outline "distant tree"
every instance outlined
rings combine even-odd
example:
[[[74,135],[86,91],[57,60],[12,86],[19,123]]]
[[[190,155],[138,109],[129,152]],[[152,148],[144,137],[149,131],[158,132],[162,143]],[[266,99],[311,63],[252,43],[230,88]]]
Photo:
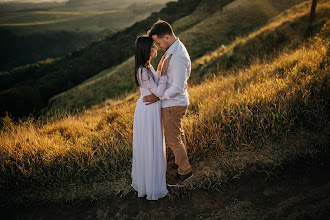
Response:
[[[26,86],[21,86],[23,87],[19,87],[11,88],[0,93],[0,117],[4,117],[6,114],[6,112],[9,112],[14,118],[21,117],[25,116],[31,113],[36,109],[40,109],[43,105],[42,98],[38,90],[32,87]]]
[[[312,0],[312,3],[310,15],[310,22],[313,22],[315,18],[315,13],[317,2],[317,0]]]

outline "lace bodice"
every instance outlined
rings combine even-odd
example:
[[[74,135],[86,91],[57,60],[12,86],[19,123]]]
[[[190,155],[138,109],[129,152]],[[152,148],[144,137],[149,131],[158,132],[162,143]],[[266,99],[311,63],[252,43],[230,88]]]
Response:
[[[138,70],[138,77],[140,84],[140,97],[147,96],[145,95],[149,95],[152,93],[158,97],[163,96],[165,89],[167,79],[167,75],[159,77],[157,72],[156,72],[152,66],[148,69],[144,67],[141,66]],[[152,78],[147,71],[151,71],[153,75],[153,77]]]

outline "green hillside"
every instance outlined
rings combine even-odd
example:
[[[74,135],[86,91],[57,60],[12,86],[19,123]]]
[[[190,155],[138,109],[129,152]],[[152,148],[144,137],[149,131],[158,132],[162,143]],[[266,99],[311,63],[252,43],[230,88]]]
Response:
[[[0,72],[0,116],[4,116],[6,111],[16,117],[23,117],[33,112],[37,116],[48,110],[40,111],[48,105],[48,100],[55,95],[67,90],[77,85],[100,72],[108,68],[114,67],[126,60],[134,54],[134,42],[137,35],[146,32],[145,27],[150,27],[158,17],[162,17],[172,23],[192,12],[200,2],[200,0],[181,0],[177,2],[170,2],[160,11],[156,13],[152,13],[148,18],[136,23],[128,28],[109,35],[107,35],[83,48],[79,48],[63,57],[55,59],[49,59],[25,66],[13,69],[8,72]],[[26,91],[35,95],[27,97],[25,95]]]
[[[68,53],[73,51],[78,48],[86,46],[92,41],[126,28],[141,20],[146,19],[153,12],[157,12],[163,8],[169,0],[165,0],[154,2],[150,0],[120,1],[87,1],[89,4],[69,4],[71,1],[64,5],[61,3],[43,3],[44,7],[40,8],[38,3],[24,3],[14,2],[6,4],[6,7],[0,7],[0,46],[2,49],[0,52],[0,71],[8,71],[15,67],[33,63],[48,58],[61,57]],[[22,6],[28,4],[30,8]],[[17,8],[17,5],[21,5],[21,8]]]
[[[210,66],[220,68],[225,68],[235,65],[242,65],[247,63],[260,54],[260,60],[265,56],[270,56],[276,50],[280,51],[282,48],[302,39],[307,34],[313,35],[323,24],[327,18],[328,8],[319,6],[317,14],[320,19],[318,24],[313,26],[313,30],[308,30],[309,26],[308,21],[310,7],[309,0],[302,3],[299,0],[295,1],[265,1],[261,2],[256,0],[247,1],[241,0],[232,1],[218,1],[202,1],[192,13],[174,22],[173,23],[173,28],[178,35],[180,39],[186,46],[189,52],[193,62],[192,76],[190,82],[192,84],[199,83],[204,75],[209,71],[217,71],[217,69],[207,70],[207,65],[201,56],[207,54],[222,45],[224,46],[218,50],[227,50],[224,54],[218,58],[217,63],[213,62]],[[84,106],[89,107],[92,105],[101,103],[108,98],[114,99],[123,97],[127,93],[135,90],[133,74],[133,60],[131,58],[116,68],[105,70],[100,73],[100,77],[94,80],[90,80],[61,94],[57,95],[50,99],[49,106],[53,109],[80,109]],[[286,36],[289,28],[290,30],[290,36]],[[266,45],[262,44],[263,41],[268,41]],[[293,16],[287,18],[287,13]],[[325,4],[323,0],[319,4]],[[254,36],[253,40],[248,36]]]
[[[147,18],[152,12],[156,12],[163,8],[169,0],[156,1],[156,3],[149,0],[141,1],[136,0],[136,4],[131,1],[124,1],[126,4],[121,4],[122,1],[111,1],[111,4],[99,0],[100,1],[88,1],[90,4],[68,4],[73,1],[69,1],[65,6],[60,2],[58,6],[53,5],[43,9],[33,9],[12,11],[7,8],[8,12],[3,11],[0,20],[0,27],[5,29],[19,36],[39,33],[47,33],[47,31],[59,31],[82,32],[101,32],[108,29],[121,30],[132,25],[136,22]]]

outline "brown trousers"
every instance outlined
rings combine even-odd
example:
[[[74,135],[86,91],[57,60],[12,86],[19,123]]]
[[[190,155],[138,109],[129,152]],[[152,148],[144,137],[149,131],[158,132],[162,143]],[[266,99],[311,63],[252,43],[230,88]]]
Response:
[[[174,154],[175,158],[175,162],[178,166],[178,172],[180,175],[184,175],[192,171],[188,158],[186,150],[186,144],[185,135],[182,126],[182,119],[186,112],[188,106],[170,106],[172,107],[162,108],[162,115],[164,126],[164,130],[166,145],[171,148]]]

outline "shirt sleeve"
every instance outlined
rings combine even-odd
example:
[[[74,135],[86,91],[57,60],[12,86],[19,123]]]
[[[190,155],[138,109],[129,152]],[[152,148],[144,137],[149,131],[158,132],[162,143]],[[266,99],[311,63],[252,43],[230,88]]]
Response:
[[[181,93],[184,89],[186,81],[186,73],[191,71],[187,69],[190,68],[190,60],[185,57],[177,57],[179,58],[172,59],[171,62],[171,68],[173,79],[173,84],[165,91],[163,96],[159,97],[161,101],[162,100],[168,99],[172,98]]]
[[[142,86],[146,88],[152,93],[158,97],[163,96],[164,94],[165,88],[166,86],[167,76],[161,76],[157,85],[154,80],[153,77],[151,77],[146,68],[141,68],[141,82]]]

